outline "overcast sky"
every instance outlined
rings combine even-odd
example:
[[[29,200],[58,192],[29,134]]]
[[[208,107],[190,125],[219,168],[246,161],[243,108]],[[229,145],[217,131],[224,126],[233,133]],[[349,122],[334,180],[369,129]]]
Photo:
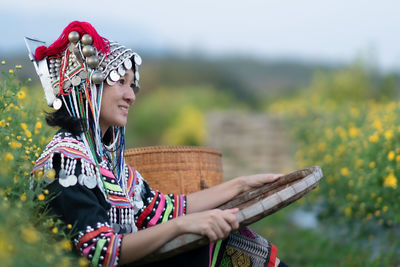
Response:
[[[131,46],[135,50],[152,50],[156,51],[171,50],[184,53],[194,51],[215,54],[234,54],[249,55],[262,58],[292,58],[315,61],[350,62],[362,55],[382,68],[400,70],[400,47],[399,43],[400,1],[390,0],[339,0],[331,1],[309,0],[244,1],[222,0],[183,1],[178,0],[158,1],[115,0],[81,1],[72,0],[64,1],[49,0],[37,1],[16,1],[0,0],[1,13],[0,18],[0,54],[24,49],[23,36],[35,37],[51,43],[59,36],[65,26],[73,20],[90,21],[100,34],[108,38]]]

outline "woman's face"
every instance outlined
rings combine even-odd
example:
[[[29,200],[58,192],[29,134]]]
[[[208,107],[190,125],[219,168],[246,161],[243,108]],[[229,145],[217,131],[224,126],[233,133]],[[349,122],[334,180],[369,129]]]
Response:
[[[134,86],[134,76],[133,71],[130,69],[126,71],[125,76],[121,77],[119,81],[117,81],[115,85],[111,86],[105,83],[104,85],[101,106],[99,122],[103,135],[107,129],[111,126],[126,126],[128,113],[130,106],[134,103],[135,99]]]

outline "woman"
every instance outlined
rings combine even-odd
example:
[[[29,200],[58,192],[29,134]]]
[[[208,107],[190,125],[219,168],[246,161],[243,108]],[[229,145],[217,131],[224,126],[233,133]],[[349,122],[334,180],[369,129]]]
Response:
[[[191,233],[208,236],[211,245],[163,262],[159,266],[186,264],[205,266],[231,266],[242,260],[244,266],[278,266],[279,260],[275,258],[277,250],[272,244],[246,229],[231,233],[238,228],[237,209],[221,210],[215,208],[246,190],[257,187],[277,179],[279,175],[265,174],[236,178],[215,187],[188,195],[166,195],[152,189],[135,169],[127,165],[124,160],[124,136],[129,108],[134,104],[139,87],[139,67],[142,61],[139,55],[119,44],[101,37],[89,23],[74,21],[66,27],[58,40],[48,47],[41,46],[36,49],[33,60],[42,83],[48,104],[56,110],[46,118],[49,125],[61,128],[36,162],[32,175],[37,177],[44,173],[44,180],[48,182],[47,189],[56,196],[50,203],[50,209],[67,224],[73,225],[76,235],[73,240],[76,247],[93,265],[111,266],[131,263],[153,252],[167,242],[182,234]]]

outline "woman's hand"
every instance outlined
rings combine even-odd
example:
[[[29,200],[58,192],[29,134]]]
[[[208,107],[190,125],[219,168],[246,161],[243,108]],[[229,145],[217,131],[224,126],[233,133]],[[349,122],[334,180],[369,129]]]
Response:
[[[255,174],[257,175],[243,176],[236,178],[241,180],[242,188],[242,192],[249,191],[247,190],[258,188],[262,186],[267,183],[270,183],[276,181],[280,176],[281,178],[282,174]]]
[[[209,237],[210,242],[214,242],[225,238],[234,230],[238,229],[239,225],[236,215],[239,211],[238,208],[223,210],[217,209],[206,211],[194,213],[174,219],[183,232],[184,233],[191,233],[198,234]]]

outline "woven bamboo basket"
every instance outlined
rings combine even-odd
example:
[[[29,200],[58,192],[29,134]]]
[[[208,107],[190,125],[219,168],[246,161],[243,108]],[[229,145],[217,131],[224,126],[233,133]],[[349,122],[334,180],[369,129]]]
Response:
[[[127,149],[125,152],[125,159],[128,164],[140,172],[144,179],[149,183],[151,187],[165,193],[186,194],[198,191],[221,183],[223,179],[221,152],[215,149],[203,147],[185,146],[152,146],[146,147]]]

